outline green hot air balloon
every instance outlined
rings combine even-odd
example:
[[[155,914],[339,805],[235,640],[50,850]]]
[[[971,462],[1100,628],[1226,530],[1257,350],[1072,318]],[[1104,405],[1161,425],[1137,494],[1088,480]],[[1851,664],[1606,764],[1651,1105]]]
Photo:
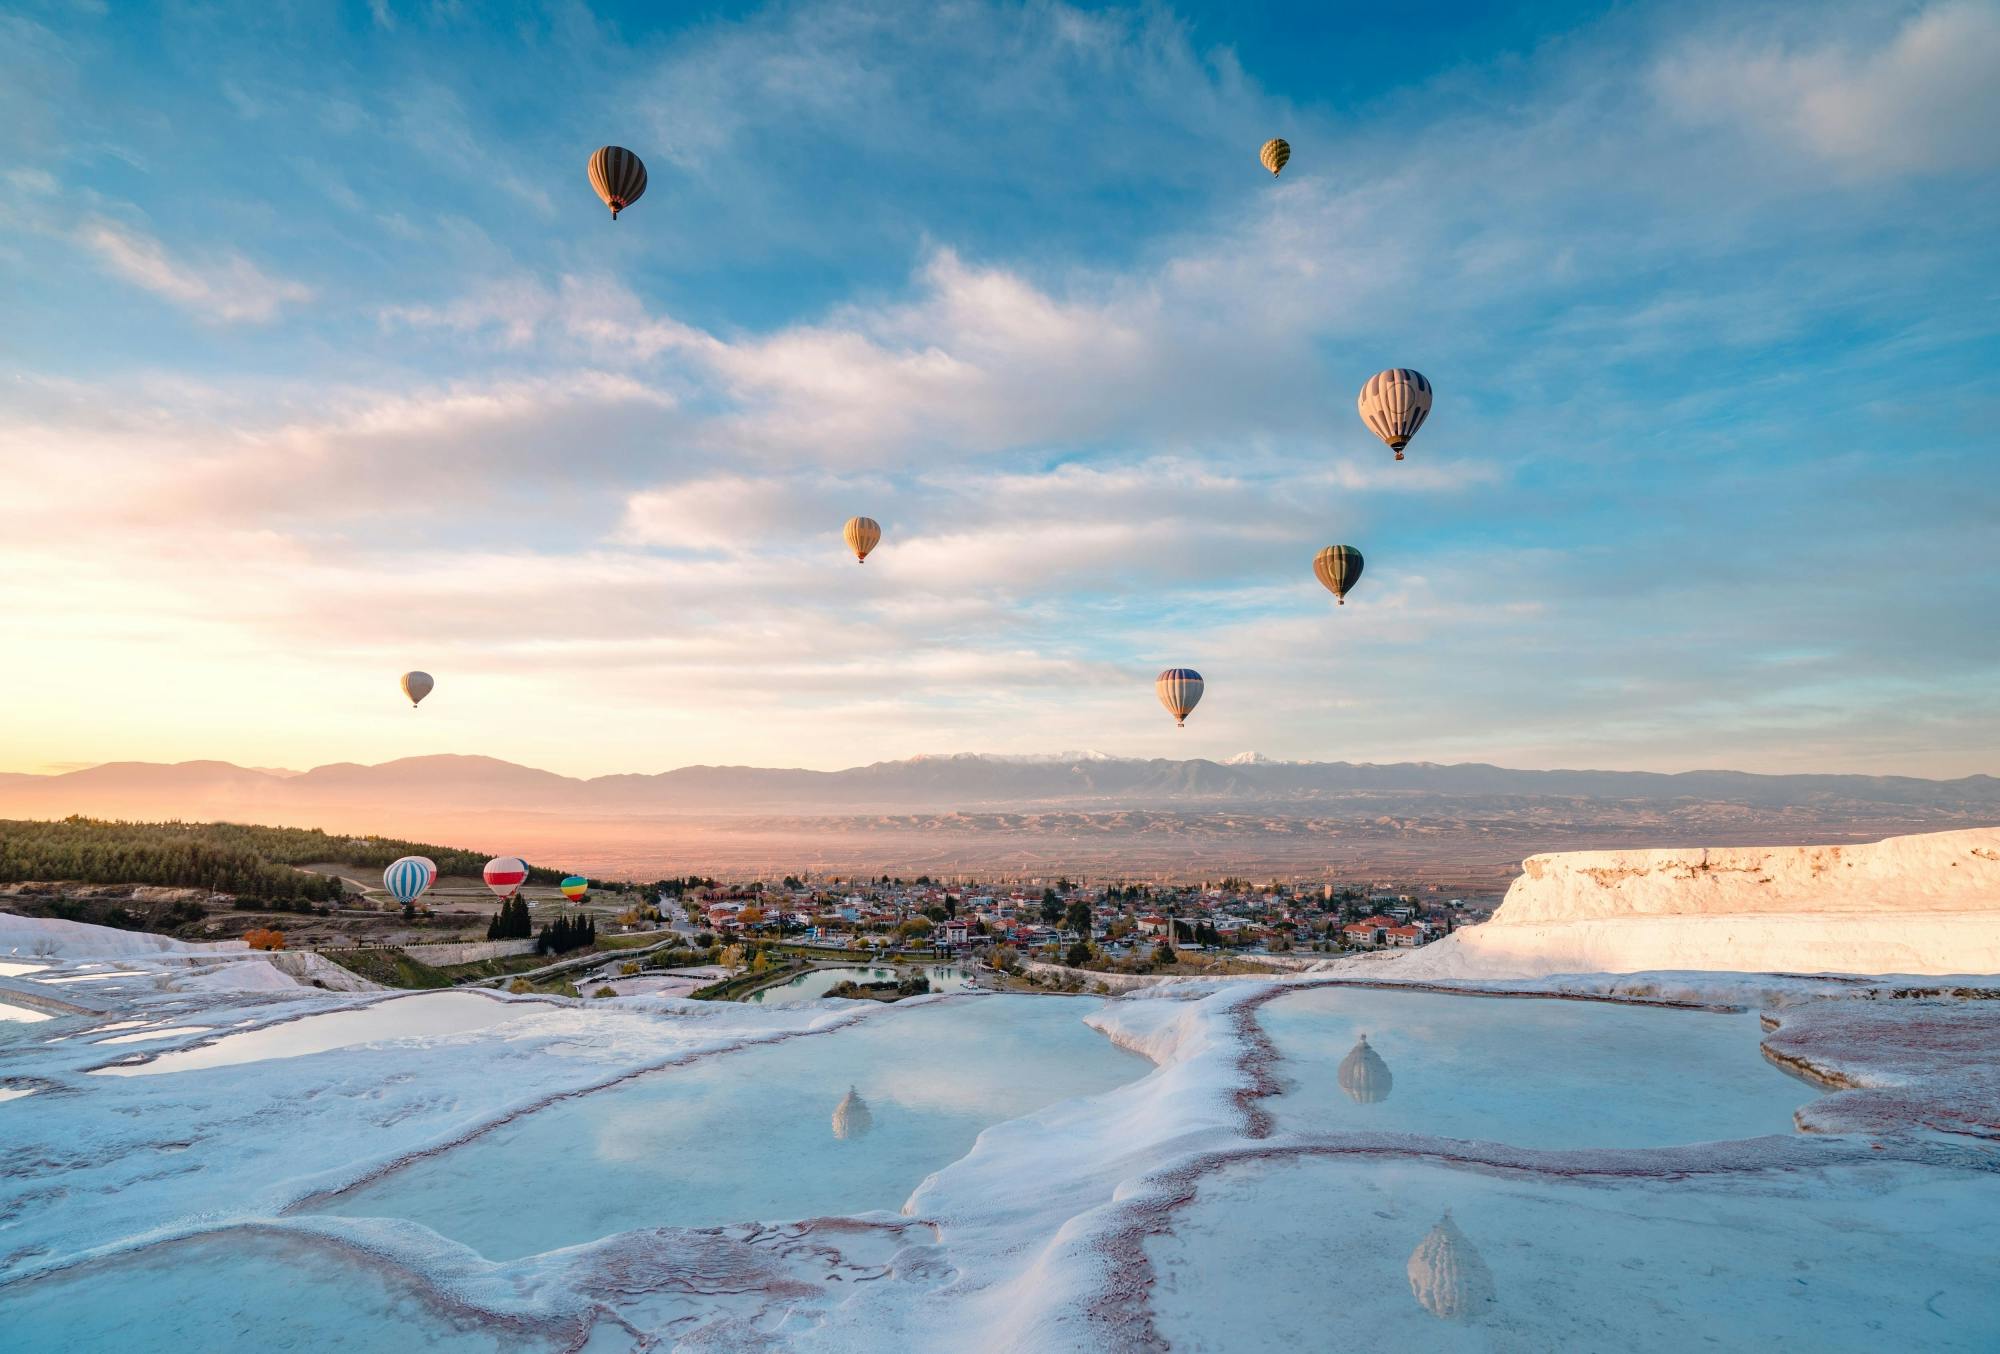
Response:
[[[1361,553],[1353,547],[1346,545],[1331,545],[1318,552],[1313,562],[1314,573],[1323,586],[1335,595],[1339,604],[1344,605],[1345,594],[1356,584],[1362,574],[1364,562]]]

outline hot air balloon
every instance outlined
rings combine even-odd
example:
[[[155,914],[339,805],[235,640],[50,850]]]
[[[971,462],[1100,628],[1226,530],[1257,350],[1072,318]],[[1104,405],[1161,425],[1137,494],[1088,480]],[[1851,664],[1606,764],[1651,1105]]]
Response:
[[[843,529],[844,540],[857,556],[857,562],[865,563],[866,556],[879,544],[882,533],[880,525],[872,518],[857,516],[848,520]]]
[[[1336,545],[1323,548],[1316,556],[1313,563],[1314,573],[1321,583],[1336,596],[1338,604],[1344,605],[1344,596],[1355,584],[1362,574],[1364,561],[1360,552],[1351,546]]]
[[[525,861],[517,857],[498,857],[489,861],[483,869],[483,878],[488,887],[499,897],[504,900],[512,897],[528,877],[529,867]]]
[[[437,867],[429,858],[411,855],[400,858],[389,865],[383,875],[384,887],[397,902],[406,906],[411,904],[434,883],[437,875]]]
[[[1156,692],[1161,703],[1175,718],[1178,727],[1184,727],[1185,719],[1198,703],[1204,691],[1204,682],[1199,672],[1184,668],[1171,668],[1162,672],[1156,680]]]
[[[1378,373],[1364,384],[1357,400],[1360,416],[1369,429],[1393,449],[1397,460],[1404,460],[1403,449],[1423,424],[1432,407],[1433,393],[1431,384],[1421,373],[1405,368],[1391,368]]]
[[[1273,138],[1265,143],[1261,149],[1259,158],[1263,166],[1275,177],[1281,174],[1291,155],[1291,149],[1287,141],[1281,138]]]
[[[434,688],[434,681],[430,675],[421,671],[412,671],[404,673],[400,680],[402,690],[415,709]]]
[[[588,888],[588,882],[584,877],[571,876],[563,879],[559,886],[561,892],[570,902],[576,902],[583,898]]]
[[[619,146],[603,146],[590,157],[588,170],[590,182],[598,195],[610,209],[612,217],[616,221],[620,211],[637,201],[646,191],[647,174],[643,163],[636,154]]]

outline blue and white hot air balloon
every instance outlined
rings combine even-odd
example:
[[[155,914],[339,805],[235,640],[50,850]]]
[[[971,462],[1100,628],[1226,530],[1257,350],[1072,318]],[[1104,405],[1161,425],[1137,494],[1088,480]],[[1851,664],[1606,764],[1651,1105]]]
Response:
[[[383,875],[385,889],[400,903],[409,906],[432,885],[437,875],[437,867],[429,858],[411,855],[400,858],[387,867]]]

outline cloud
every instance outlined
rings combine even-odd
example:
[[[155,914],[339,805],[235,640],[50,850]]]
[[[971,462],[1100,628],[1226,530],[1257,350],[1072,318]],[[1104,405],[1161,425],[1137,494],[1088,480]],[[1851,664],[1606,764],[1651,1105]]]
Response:
[[[285,306],[302,304],[314,297],[311,287],[269,275],[236,253],[200,263],[174,257],[159,240],[147,234],[100,218],[85,226],[83,241],[109,271],[202,317],[226,323],[264,324],[274,319]]]
[[[1701,42],[1660,62],[1653,77],[1671,107],[1692,122],[1734,124],[1768,141],[1808,153],[1854,179],[1885,179],[1928,173],[1988,169],[2000,163],[2000,77],[2000,7],[1987,0],[1952,0],[1926,6],[1908,17],[1893,35],[1803,42],[1740,39]]]

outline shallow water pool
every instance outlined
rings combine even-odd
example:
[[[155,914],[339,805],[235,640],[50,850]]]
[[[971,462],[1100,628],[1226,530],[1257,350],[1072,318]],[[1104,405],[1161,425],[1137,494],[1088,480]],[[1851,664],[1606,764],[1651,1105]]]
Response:
[[[1312,1132],[1387,1131],[1500,1142],[1532,1148],[1653,1146],[1731,1139],[1794,1131],[1793,1111],[1818,1093],[1762,1058],[1759,1019],[1754,1013],[1711,1013],[1582,1001],[1472,997],[1360,987],[1325,987],[1280,997],[1260,1009],[1259,1020],[1282,1056],[1283,1095],[1266,1102],[1283,1130]]]
[[[465,992],[436,992],[378,1002],[364,1007],[324,1013],[228,1035],[198,1047],[164,1053],[150,1062],[123,1064],[95,1069],[93,1075],[140,1076],[190,1071],[257,1061],[296,1057],[364,1043],[426,1035],[456,1034],[485,1028],[541,1009]],[[103,1040],[107,1044],[162,1037],[165,1031]]]
[[[503,1354],[560,1348],[556,1339],[502,1330],[451,1315],[448,1308],[425,1300],[417,1285],[395,1271],[349,1258],[342,1253],[267,1233],[170,1243],[132,1257],[94,1264],[27,1284],[0,1287],[0,1328],[7,1348],[43,1354],[188,1354],[261,1354],[265,1351],[347,1351],[363,1354],[418,1349],[446,1354]]]
[[[1992,1281],[1991,1257],[2000,1249],[2000,1176],[1982,1172],[1942,1173],[1892,1165],[1667,1179],[1584,1182],[1517,1174],[1497,1175],[1408,1161],[1307,1158],[1242,1163],[1210,1175],[1144,1247],[1157,1268],[1155,1307],[1161,1333],[1175,1349],[1244,1351],[1348,1348],[1403,1351],[1612,1350],[1670,1354],[1699,1349],[1839,1354],[1916,1350],[1985,1354],[2000,1347],[2000,1285]]]
[[[822,998],[841,982],[880,983],[920,975],[929,980],[932,994],[968,990],[973,986],[970,977],[957,965],[885,966],[848,966],[813,970],[784,983],[760,990],[745,998],[745,1002],[772,1006],[793,1005]]]
[[[996,995],[971,1002],[899,1004],[832,1031],[746,1048],[657,1072],[601,1092],[562,1101],[333,1200],[325,1212],[413,1219],[494,1259],[510,1259],[637,1228],[709,1225],[898,1209],[924,1177],[964,1155],[984,1128],[1064,1099],[1103,1091],[1146,1075],[1152,1065],[1083,1024],[1096,1000]],[[562,1183],[524,1198],[518,1188],[494,1188],[494,1181],[530,1182],[544,1178]]]

